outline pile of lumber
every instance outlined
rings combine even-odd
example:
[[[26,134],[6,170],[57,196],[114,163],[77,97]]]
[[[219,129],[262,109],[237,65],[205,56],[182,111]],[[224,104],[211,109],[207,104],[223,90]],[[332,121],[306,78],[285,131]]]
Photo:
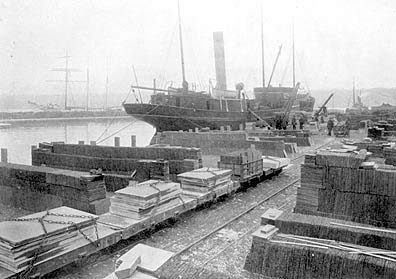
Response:
[[[297,201],[294,211],[300,213],[311,214],[348,220],[380,226],[396,228],[396,168],[392,166],[382,165],[378,165],[373,162],[365,162],[366,156],[366,152],[362,150],[357,153],[341,153],[337,152],[321,151],[316,154],[305,155],[305,164],[301,164],[301,185],[297,191]]]
[[[229,153],[220,156],[220,160],[218,163],[218,167],[221,169],[228,169],[232,170],[232,175],[233,179],[244,180],[253,177],[261,176],[263,172],[263,163],[262,156],[261,152],[253,148],[248,149]]]
[[[180,199],[181,189],[179,183],[158,181],[159,180],[150,180],[139,184],[121,189],[115,192],[115,196],[111,197],[110,213],[129,218],[139,220],[150,217],[155,214],[164,212],[174,207],[179,206],[182,202]]]
[[[231,180],[232,171],[228,170],[212,168],[202,168],[192,171],[188,172],[178,175],[178,179],[180,180],[182,189],[184,195],[194,196],[201,193],[207,193],[216,190],[229,187],[234,183]]]
[[[73,249],[76,244],[90,242],[96,246],[98,239],[98,235],[96,225],[97,216],[66,207],[61,207],[47,211],[33,214],[17,219],[0,223],[0,266],[17,273],[31,266],[39,264],[50,260]]]

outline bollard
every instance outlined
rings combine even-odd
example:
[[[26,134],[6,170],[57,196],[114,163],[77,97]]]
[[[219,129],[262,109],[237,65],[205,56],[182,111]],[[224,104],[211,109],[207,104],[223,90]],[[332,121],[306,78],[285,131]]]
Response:
[[[115,147],[119,147],[120,145],[120,137],[114,137],[114,145]]]
[[[3,148],[1,148],[1,162],[6,163],[8,162],[8,158],[7,149]]]
[[[220,131],[223,132],[224,132],[224,126],[220,126]]]
[[[199,128],[197,127],[195,127],[195,132],[198,133],[199,132]]]
[[[90,141],[90,145],[95,146],[96,146],[96,141]]]
[[[243,123],[240,123],[239,126],[239,130],[242,130],[240,131],[244,130],[244,126]]]
[[[80,145],[84,145],[84,141],[78,141],[79,146]]]
[[[136,147],[136,135],[131,135],[131,147]]]

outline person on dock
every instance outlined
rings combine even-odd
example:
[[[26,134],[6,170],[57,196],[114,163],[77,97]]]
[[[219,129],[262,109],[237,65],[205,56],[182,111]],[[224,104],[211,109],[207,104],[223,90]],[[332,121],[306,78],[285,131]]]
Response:
[[[301,116],[299,119],[299,126],[300,130],[303,130],[305,122],[305,120],[304,116]]]
[[[331,136],[331,133],[334,127],[334,122],[332,118],[329,118],[328,123],[327,121],[328,136]]]
[[[295,115],[293,115],[291,123],[292,125],[292,129],[295,130],[296,130],[297,122]]]

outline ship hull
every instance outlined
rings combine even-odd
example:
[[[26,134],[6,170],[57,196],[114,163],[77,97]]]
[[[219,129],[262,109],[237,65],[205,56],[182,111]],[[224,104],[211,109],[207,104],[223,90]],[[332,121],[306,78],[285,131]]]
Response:
[[[245,124],[246,122],[251,121],[249,112],[230,112],[220,111],[202,110],[189,108],[169,106],[148,104],[124,104],[125,111],[130,115],[138,119],[150,124],[156,128],[157,132],[166,131],[173,131],[186,130],[198,128],[208,127],[211,129],[220,129],[221,126],[231,126],[234,130],[239,128],[240,123]]]

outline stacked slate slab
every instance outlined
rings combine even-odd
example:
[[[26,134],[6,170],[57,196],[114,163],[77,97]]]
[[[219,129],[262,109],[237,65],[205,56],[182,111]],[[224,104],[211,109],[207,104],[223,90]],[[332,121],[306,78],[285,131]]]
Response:
[[[298,147],[299,146],[310,146],[312,145],[311,134],[310,132],[299,131],[287,130],[282,131],[278,130],[251,130],[247,131],[249,137],[257,137],[261,140],[281,140],[285,142],[286,143],[296,143]]]
[[[373,162],[365,162],[366,158],[366,151],[362,150],[357,153],[345,153],[321,151],[315,154],[306,155],[305,162],[301,167],[301,185],[297,190],[297,199],[295,212],[337,218],[385,227],[396,228],[396,167],[385,165],[378,165]]]
[[[211,130],[213,131],[201,132],[167,131],[156,134],[151,140],[151,144],[166,144],[189,147],[196,147],[201,149],[203,155],[218,155],[249,148],[254,144],[257,150],[261,151],[263,155],[282,157],[287,157],[284,141],[274,139],[262,141],[262,140],[249,140],[246,131],[221,131]]]
[[[73,250],[76,245],[87,243],[97,244],[98,238],[96,223],[97,216],[67,207],[60,207],[52,210],[32,214],[21,218],[10,221],[0,222],[0,266],[13,272],[17,273],[27,268],[32,264],[37,265],[51,260],[69,251]]]
[[[116,215],[138,220],[144,219],[159,213],[164,212],[172,208],[179,206],[182,202],[180,198],[181,190],[179,183],[154,180],[150,180],[138,184],[134,186],[127,187],[116,191],[114,196],[111,199],[110,213]]]
[[[218,167],[221,169],[228,169],[232,170],[232,178],[235,180],[245,181],[253,177],[257,177],[263,175],[263,166],[262,153],[254,148],[249,148],[249,149],[228,153],[220,156],[220,160],[218,163]]]
[[[179,179],[181,183],[181,187],[184,195],[195,197],[195,196],[199,196],[204,193],[208,193],[214,191],[222,190],[223,189],[226,193],[228,188],[232,187],[233,183],[231,180],[232,171],[228,170],[212,168],[203,168],[188,172],[178,175],[178,179]]]
[[[395,146],[391,146],[393,147],[384,147],[383,153],[384,155],[385,160],[385,164],[396,166],[396,150]]]
[[[154,179],[167,180],[171,179],[175,180],[177,175],[181,173],[202,167],[202,155],[200,149],[176,146],[161,145],[144,147],[121,147],[103,146],[72,144],[55,143],[40,143],[38,148],[32,148],[32,165],[43,165],[76,170],[102,169],[105,173],[114,173],[128,175],[136,171],[135,176],[136,180],[143,181],[150,179]],[[114,188],[109,186],[109,189]]]
[[[85,172],[62,170],[52,168],[5,163],[0,163],[0,201],[3,203],[26,209],[32,211],[38,211],[63,206],[68,206],[80,210],[97,214],[103,213],[108,211],[108,202],[106,199],[106,191],[102,174],[92,174]]]
[[[278,228],[272,225],[259,226],[261,227],[253,234],[251,250],[246,259],[244,268],[253,273],[257,273],[272,278],[294,279],[297,278],[323,278],[334,279],[338,278],[349,279],[369,279],[373,278],[382,279],[387,279],[394,278],[396,271],[396,263],[393,256],[388,254],[390,251],[368,248],[363,246],[350,244],[326,239],[303,237],[291,234],[280,233]]]

